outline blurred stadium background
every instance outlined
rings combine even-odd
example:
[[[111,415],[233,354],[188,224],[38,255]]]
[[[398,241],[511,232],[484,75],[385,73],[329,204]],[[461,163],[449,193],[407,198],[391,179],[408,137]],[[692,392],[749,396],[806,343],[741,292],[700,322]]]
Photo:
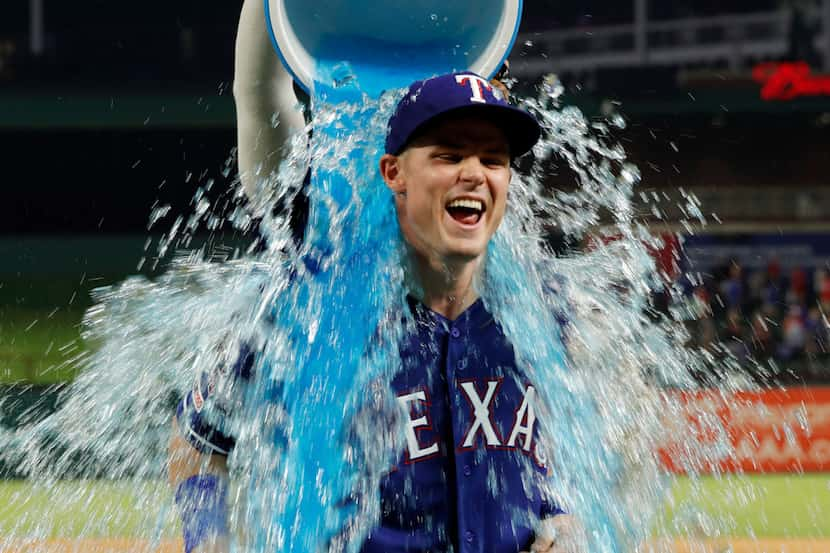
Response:
[[[799,448],[757,438],[744,461],[759,474],[678,482],[659,535],[671,536],[677,520],[700,522],[726,512],[734,518],[734,533],[714,545],[722,550],[830,551],[830,504],[830,425],[829,383],[830,235],[830,0],[578,0],[526,0],[523,26],[510,62],[520,90],[529,94],[544,75],[552,74],[566,86],[565,101],[598,118],[621,112],[629,124],[619,137],[643,175],[642,193],[662,198],[663,217],[644,212],[658,234],[682,233],[686,252],[679,273],[667,262],[701,317],[689,326],[695,343],[721,356],[720,341],[737,360],[762,359],[793,392],[788,401],[770,400],[783,418],[787,401],[806,411],[813,426],[798,437]],[[0,7],[0,168],[4,186],[0,222],[0,394],[17,397],[18,411],[3,413],[5,425],[16,425],[25,408],[40,399],[44,414],[53,407],[57,389],[74,377],[73,354],[84,347],[78,326],[92,289],[140,272],[151,276],[164,268],[164,260],[152,257],[159,235],[147,225],[152,206],[170,204],[167,224],[190,210],[193,193],[211,179],[214,198],[227,193],[233,178],[234,112],[231,90],[233,43],[240,2],[103,2],[65,3],[46,0],[16,0]],[[104,538],[131,538],[129,491],[113,483],[65,483],[69,486],[101,486],[101,501],[123,506],[125,514]],[[7,535],[21,514],[14,501],[27,484],[5,470],[0,485],[0,535]],[[689,228],[675,203],[688,192],[698,196],[711,225]],[[73,521],[105,507],[67,505],[64,522],[54,521],[54,537],[72,539]],[[246,238],[223,232],[207,238],[232,248],[243,244]],[[567,174],[553,173],[550,185],[565,188],[574,185]],[[736,440],[742,432],[765,433],[735,422]],[[664,261],[680,246],[670,241]]]

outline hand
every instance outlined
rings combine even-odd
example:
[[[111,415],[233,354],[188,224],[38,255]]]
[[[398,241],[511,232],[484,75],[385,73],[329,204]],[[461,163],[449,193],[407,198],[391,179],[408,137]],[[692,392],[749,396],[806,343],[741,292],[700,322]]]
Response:
[[[505,101],[509,101],[510,97],[510,93],[505,84],[499,80],[493,78],[490,82],[495,88],[501,92],[503,96]]]
[[[503,82],[504,79],[508,78],[509,74],[509,61],[505,60],[504,64],[500,70],[490,82],[491,84],[503,94],[505,101],[509,101],[510,97],[510,93],[509,90]]]
[[[530,553],[587,553],[587,542],[584,529],[575,516],[563,514],[541,521],[534,541],[530,547]]]

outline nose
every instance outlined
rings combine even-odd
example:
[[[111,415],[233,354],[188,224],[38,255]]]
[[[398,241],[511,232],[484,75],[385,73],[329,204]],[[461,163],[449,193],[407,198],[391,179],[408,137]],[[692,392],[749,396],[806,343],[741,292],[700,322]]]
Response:
[[[462,182],[477,186],[485,182],[484,166],[481,161],[477,156],[468,156],[462,161],[460,169],[460,179]]]

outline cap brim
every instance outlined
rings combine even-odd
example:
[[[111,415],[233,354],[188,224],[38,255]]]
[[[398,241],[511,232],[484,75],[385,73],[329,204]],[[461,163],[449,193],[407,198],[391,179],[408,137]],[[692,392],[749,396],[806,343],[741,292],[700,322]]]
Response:
[[[481,112],[489,112],[487,117],[497,125],[504,133],[509,143],[511,156],[515,158],[529,152],[541,137],[541,129],[537,121],[531,114],[517,107],[506,105],[483,104],[463,107],[455,111],[469,110],[473,116]]]
[[[541,129],[537,121],[531,114],[515,106],[494,104],[475,104],[453,107],[437,114],[417,127],[411,134],[407,143],[411,142],[414,137],[421,133],[427,128],[449,117],[462,117],[469,116],[486,119],[493,122],[504,132],[509,145],[511,157],[516,158],[530,151],[537,142],[541,136]]]

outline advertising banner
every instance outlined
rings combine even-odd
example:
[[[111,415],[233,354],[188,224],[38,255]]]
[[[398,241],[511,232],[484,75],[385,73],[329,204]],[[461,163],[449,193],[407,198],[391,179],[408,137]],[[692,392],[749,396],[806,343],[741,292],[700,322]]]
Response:
[[[685,260],[688,270],[708,272],[734,261],[744,268],[752,270],[766,269],[771,262],[779,264],[782,269],[802,268],[809,269],[826,266],[830,261],[830,235],[823,233],[805,233],[789,232],[785,234],[779,233],[762,233],[719,235],[699,235],[686,237],[684,247]]]
[[[671,394],[667,411],[672,413],[670,435],[677,437],[658,451],[662,462],[669,471],[677,473],[694,472],[704,474],[715,472],[771,473],[830,470],[830,388],[802,388],[786,390],[769,390],[728,394],[717,391]]]

